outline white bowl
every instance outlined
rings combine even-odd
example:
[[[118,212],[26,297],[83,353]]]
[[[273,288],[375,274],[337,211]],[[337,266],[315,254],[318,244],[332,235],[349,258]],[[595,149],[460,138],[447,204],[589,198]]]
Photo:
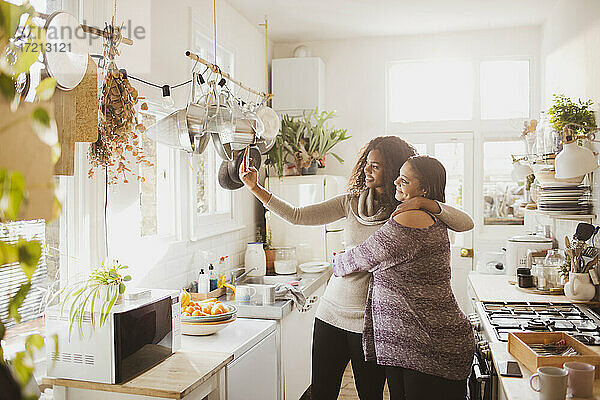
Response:
[[[236,316],[234,316],[227,320],[223,321],[203,323],[199,323],[181,322],[181,328],[182,334],[189,335],[204,336],[213,334],[225,328],[230,324],[236,320]]]
[[[535,177],[542,186],[556,185],[557,186],[567,186],[573,184],[578,184],[582,182],[584,175],[577,177],[566,179],[559,179],[555,178],[555,170],[541,170],[534,173]]]

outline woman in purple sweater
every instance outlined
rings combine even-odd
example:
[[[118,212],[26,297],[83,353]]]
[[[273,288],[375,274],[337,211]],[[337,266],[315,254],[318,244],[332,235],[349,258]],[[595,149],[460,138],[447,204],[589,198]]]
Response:
[[[410,210],[396,214],[363,243],[337,256],[334,261],[334,275],[341,276],[367,271],[372,273],[368,293],[364,319],[363,346],[366,361],[374,361],[384,367],[392,399],[463,399],[466,395],[466,380],[470,372],[475,346],[471,325],[458,306],[450,285],[450,247],[446,225],[434,215],[421,210]],[[442,163],[428,156],[413,156],[403,165],[396,181],[396,198],[400,201],[421,197],[445,202],[446,173]]]

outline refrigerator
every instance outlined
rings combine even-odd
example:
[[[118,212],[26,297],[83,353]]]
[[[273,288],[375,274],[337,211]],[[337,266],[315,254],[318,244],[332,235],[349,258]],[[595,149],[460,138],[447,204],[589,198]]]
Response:
[[[344,249],[343,237],[344,219],[326,225],[314,226],[305,226],[293,225],[285,221],[268,210],[265,214],[267,229],[270,233],[273,247],[295,247],[299,264],[312,261],[332,261],[334,253]],[[265,183],[268,190],[275,195],[296,207],[306,206],[329,199],[346,191],[347,179],[341,176],[323,175],[303,175],[305,176],[269,177]]]

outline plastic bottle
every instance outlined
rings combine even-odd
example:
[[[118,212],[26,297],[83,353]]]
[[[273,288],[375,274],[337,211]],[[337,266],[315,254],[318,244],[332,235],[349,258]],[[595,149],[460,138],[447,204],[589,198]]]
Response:
[[[214,267],[213,264],[210,264],[208,269],[209,271],[209,277],[210,287],[210,291],[216,290],[217,288],[217,283],[218,277]]]
[[[200,269],[200,271],[198,277],[198,293],[201,294],[207,294],[210,290],[210,282],[208,274],[205,274],[204,269]]]

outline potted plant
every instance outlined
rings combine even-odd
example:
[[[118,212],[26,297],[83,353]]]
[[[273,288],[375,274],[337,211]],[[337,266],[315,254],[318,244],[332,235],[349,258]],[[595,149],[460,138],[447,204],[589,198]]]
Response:
[[[70,320],[69,337],[73,326],[77,321],[82,336],[83,332],[82,322],[86,313],[90,314],[91,329],[95,329],[97,322],[101,328],[106,321],[112,308],[117,302],[126,289],[125,282],[130,281],[132,276],[122,274],[123,270],[129,267],[121,264],[118,260],[110,259],[104,259],[98,267],[92,271],[88,278],[74,283],[59,291],[56,296],[63,295],[62,302],[61,313],[63,312],[66,305],[69,305],[69,316]],[[99,320],[97,320],[95,314],[99,311],[100,313]]]
[[[351,137],[346,135],[347,129],[337,129],[329,125],[328,121],[335,116],[335,112],[320,112],[316,109],[301,118],[284,115],[282,119],[281,133],[277,138],[275,144],[268,154],[269,159],[277,172],[279,177],[283,176],[287,164],[294,164],[297,173],[308,174],[316,174],[317,167],[325,167],[325,156],[330,154],[343,164],[343,159],[330,150],[338,143]]]
[[[560,135],[567,124],[575,124],[573,131],[580,135],[584,135],[597,128],[597,124],[593,110],[591,108],[594,104],[592,100],[584,101],[580,99],[576,102],[562,94],[553,94],[553,104],[548,111],[550,117],[550,121],[555,132]]]

